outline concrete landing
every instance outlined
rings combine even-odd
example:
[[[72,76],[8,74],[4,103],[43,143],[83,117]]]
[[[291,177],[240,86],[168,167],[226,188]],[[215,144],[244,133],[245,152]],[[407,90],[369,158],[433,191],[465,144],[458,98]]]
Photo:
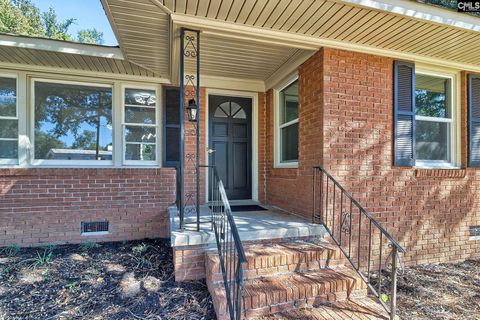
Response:
[[[324,236],[326,231],[323,226],[317,224],[313,224],[305,219],[287,213],[278,209],[261,205],[269,210],[263,211],[233,212],[235,222],[237,226],[241,240],[245,241],[275,239],[316,236]],[[201,221],[207,222],[202,224],[200,232],[195,231],[196,226],[194,223],[197,217],[185,217],[186,228],[183,232],[179,230],[179,218],[176,208],[169,208],[170,220],[171,242],[173,247],[179,246],[215,244],[215,237],[211,229],[211,224],[209,223],[211,216],[211,210],[204,205],[201,209]]]

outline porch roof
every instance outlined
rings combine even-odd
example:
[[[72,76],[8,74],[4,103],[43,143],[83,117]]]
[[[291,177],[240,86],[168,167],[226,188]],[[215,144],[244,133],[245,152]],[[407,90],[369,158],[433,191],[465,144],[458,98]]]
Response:
[[[179,28],[185,26],[202,30],[202,72],[204,76],[218,76],[263,81],[268,87],[285,73],[280,70],[291,62],[301,63],[313,52],[324,46],[371,53],[409,60],[438,64],[455,68],[480,72],[480,18],[411,1],[400,0],[306,0],[301,2],[292,0],[139,0],[134,2],[122,0],[101,0],[126,58],[154,71],[176,83],[178,76],[178,48]]]
[[[0,63],[2,67],[16,69],[26,69],[31,70],[64,73],[74,73],[90,75],[94,74],[101,75],[113,75],[117,78],[130,78],[152,79],[159,78],[155,72],[137,65],[124,59],[121,50],[117,47],[102,46],[47,39],[34,37],[12,35],[0,33]]]

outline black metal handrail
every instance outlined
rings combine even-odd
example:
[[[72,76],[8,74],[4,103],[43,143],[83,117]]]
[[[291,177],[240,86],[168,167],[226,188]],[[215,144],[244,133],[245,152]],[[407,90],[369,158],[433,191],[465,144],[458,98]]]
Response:
[[[332,238],[368,287],[389,314],[391,319],[395,319],[396,314],[397,274],[399,258],[399,253],[405,253],[404,249],[372,215],[366,211],[353,196],[342,187],[339,182],[320,166],[315,166],[313,180],[313,223],[322,223]],[[386,271],[387,262],[391,268],[388,276],[382,277],[382,272]],[[387,249],[391,250],[386,259],[381,260]],[[390,281],[390,286],[382,284],[388,280]]]
[[[212,228],[215,234],[221,270],[223,275],[223,281],[225,289],[228,312],[232,320],[239,320],[242,315],[242,303],[243,277],[244,265],[247,261],[244,250],[232,213],[223,183],[219,176],[215,166],[200,166],[209,168],[210,182],[209,206],[212,214]]]

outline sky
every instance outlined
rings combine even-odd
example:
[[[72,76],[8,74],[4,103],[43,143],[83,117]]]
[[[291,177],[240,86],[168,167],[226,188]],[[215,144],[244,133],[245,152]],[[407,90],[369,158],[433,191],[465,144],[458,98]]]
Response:
[[[76,35],[78,30],[84,29],[95,28],[104,33],[104,45],[114,46],[119,45],[115,37],[99,0],[33,0],[32,2],[39,7],[42,12],[47,11],[50,6],[54,8],[60,20],[65,20],[69,18],[75,18],[76,22],[71,26],[69,30],[71,34]]]

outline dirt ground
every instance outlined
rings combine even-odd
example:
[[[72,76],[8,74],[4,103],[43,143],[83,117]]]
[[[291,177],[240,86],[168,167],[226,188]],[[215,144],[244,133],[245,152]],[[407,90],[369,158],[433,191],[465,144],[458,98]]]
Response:
[[[51,247],[21,249],[14,247],[5,248],[0,254],[0,319],[141,319],[214,319],[213,307],[205,282],[174,283],[171,249],[168,242],[163,240],[148,240],[124,243],[70,245]]]
[[[453,264],[431,264],[405,268],[403,275],[399,276],[398,289],[398,314],[403,319],[437,319],[480,320],[480,260],[476,261],[470,260],[461,263]]]
[[[121,243],[70,245],[51,247],[21,249],[17,247],[9,247],[0,250],[0,320],[21,319],[163,319],[215,319],[212,303],[204,281],[181,283],[174,283],[171,249],[167,240],[146,240]],[[467,261],[457,264],[424,265],[406,268],[399,278],[398,293],[398,313],[402,319],[439,319],[480,320],[480,261]]]

